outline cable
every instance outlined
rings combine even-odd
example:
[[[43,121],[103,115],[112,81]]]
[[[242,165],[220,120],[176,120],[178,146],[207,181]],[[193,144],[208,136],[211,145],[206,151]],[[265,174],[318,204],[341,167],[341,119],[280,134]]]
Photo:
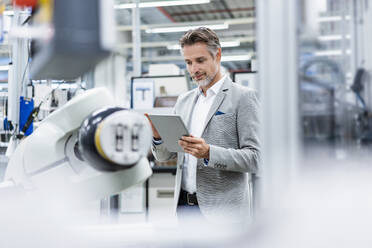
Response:
[[[37,117],[40,111],[40,109],[43,103],[47,101],[53,95],[56,89],[57,90],[60,86],[59,84],[58,86],[46,95],[44,97],[40,102],[38,106],[34,108],[28,117],[26,122],[21,131],[24,134],[28,129],[32,123]]]
[[[25,75],[29,66],[30,62],[30,57],[31,53],[30,48],[30,44],[28,41],[27,48],[28,52],[27,63],[24,70],[21,81],[21,92],[23,92],[23,87],[24,87],[23,83],[25,78]]]
[[[30,17],[29,15],[21,25],[23,26],[29,22],[31,20],[32,16],[30,14]]]
[[[41,104],[40,102],[39,106],[38,106],[32,110],[32,111],[28,117],[26,122],[21,131],[23,133],[25,133],[28,129],[34,120],[37,116],[40,110],[40,106]]]
[[[367,110],[367,108],[364,100],[359,93],[355,93],[358,99],[361,103],[364,110]]]

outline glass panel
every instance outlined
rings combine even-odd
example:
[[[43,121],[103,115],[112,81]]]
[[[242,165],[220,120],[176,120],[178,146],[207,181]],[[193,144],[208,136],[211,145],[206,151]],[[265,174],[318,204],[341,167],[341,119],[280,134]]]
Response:
[[[300,66],[299,70],[300,96],[300,113],[305,160],[314,165],[313,158],[315,153],[317,159],[344,159],[363,152],[365,147],[371,144],[371,121],[369,112],[365,107],[362,86],[367,83],[365,79],[357,69],[359,62],[356,58],[360,44],[356,44],[361,37],[356,31],[358,23],[353,21],[363,14],[356,11],[361,1],[331,0],[302,0],[301,5],[300,44],[299,52]]]

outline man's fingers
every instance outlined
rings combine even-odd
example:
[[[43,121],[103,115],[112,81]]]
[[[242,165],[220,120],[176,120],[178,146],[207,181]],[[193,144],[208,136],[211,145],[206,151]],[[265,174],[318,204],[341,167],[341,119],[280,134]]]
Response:
[[[152,122],[148,114],[146,113],[144,114],[151,124],[152,124]]]
[[[197,154],[197,150],[196,150],[192,148],[184,148],[184,150],[185,152],[190,154],[194,156]]]
[[[153,128],[154,126],[152,122],[147,113],[144,114],[150,123]]]
[[[199,150],[203,147],[199,144],[193,143],[189,143],[188,147],[192,149]]]
[[[192,143],[187,141],[185,141],[182,139],[181,138],[178,142],[179,145],[183,147],[190,146],[194,143]]]
[[[197,149],[192,148],[194,147],[187,146],[183,146],[183,148],[185,151],[192,152],[197,151]]]
[[[185,147],[189,146],[190,143],[186,142],[182,140],[179,140],[178,143],[181,147]]]
[[[153,135],[155,138],[160,138],[160,135],[153,124],[147,113],[143,114],[146,116],[150,123],[152,129]]]
[[[181,140],[179,140],[178,143],[180,146],[185,148],[198,150],[202,148],[201,144],[195,143],[186,142]]]
[[[191,137],[187,136],[182,136],[182,140],[187,142],[194,143],[201,143],[202,141],[202,139],[200,138]]]
[[[189,153],[191,153],[190,149],[186,147],[183,147],[184,152]]]

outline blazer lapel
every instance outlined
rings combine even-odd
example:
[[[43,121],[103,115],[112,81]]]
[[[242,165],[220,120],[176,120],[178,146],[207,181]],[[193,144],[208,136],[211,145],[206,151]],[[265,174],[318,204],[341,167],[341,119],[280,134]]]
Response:
[[[209,123],[211,119],[215,114],[222,103],[226,95],[226,91],[230,88],[232,82],[231,81],[229,77],[227,77],[224,82],[213,103],[208,113],[205,124],[204,125],[202,133],[203,133],[206,127]]]

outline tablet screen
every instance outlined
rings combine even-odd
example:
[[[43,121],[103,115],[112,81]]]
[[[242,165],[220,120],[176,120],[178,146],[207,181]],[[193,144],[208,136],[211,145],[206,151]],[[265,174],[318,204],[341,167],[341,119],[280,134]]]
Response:
[[[180,140],[182,136],[188,136],[189,133],[180,115],[149,115],[152,122],[159,133],[167,149],[172,152],[183,152],[182,147],[178,145],[178,140]]]

